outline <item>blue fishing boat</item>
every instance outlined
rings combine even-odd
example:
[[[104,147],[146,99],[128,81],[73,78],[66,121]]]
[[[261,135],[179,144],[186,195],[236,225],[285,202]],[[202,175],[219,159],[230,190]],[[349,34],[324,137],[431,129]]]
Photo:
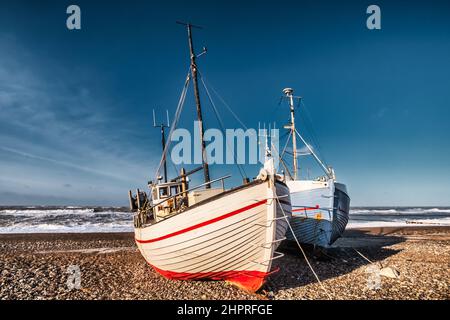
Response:
[[[350,198],[345,184],[337,182],[334,170],[322,161],[310,145],[296,129],[295,124],[295,112],[294,99],[300,99],[300,97],[295,97],[291,88],[283,89],[284,97],[288,100],[290,109],[290,123],[284,127],[289,130],[289,136],[286,143],[286,146],[292,138],[292,156],[293,160],[292,167],[293,171],[292,174],[283,158],[285,154],[285,149],[280,155],[281,164],[285,167],[285,179],[290,191],[292,207],[291,229],[288,229],[286,239],[292,241],[296,240],[300,243],[309,244],[321,247],[329,247],[342,235],[348,222],[350,205]],[[298,173],[299,169],[298,162],[299,153],[297,147],[297,138],[299,138],[306,148],[308,152],[307,154],[312,156],[323,170],[326,174],[311,180],[306,180],[300,179]]]

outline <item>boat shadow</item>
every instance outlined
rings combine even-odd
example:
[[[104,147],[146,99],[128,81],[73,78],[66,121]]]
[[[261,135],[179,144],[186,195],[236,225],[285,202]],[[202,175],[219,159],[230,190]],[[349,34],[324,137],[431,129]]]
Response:
[[[332,247],[325,249],[318,249],[308,245],[301,245],[308,259],[314,270],[322,281],[328,279],[338,277],[350,273],[354,270],[363,266],[369,266],[371,263],[361,256],[360,253],[374,263],[381,261],[401,251],[385,247],[406,241],[406,238],[400,235],[391,235],[383,230],[378,230],[369,229],[365,230],[347,230],[344,234],[342,238],[338,239]],[[273,261],[273,267],[280,270],[270,276],[262,291],[271,292],[275,295],[278,291],[292,288],[296,288],[317,282],[296,242],[288,242],[284,241],[277,250],[285,255],[281,258]]]

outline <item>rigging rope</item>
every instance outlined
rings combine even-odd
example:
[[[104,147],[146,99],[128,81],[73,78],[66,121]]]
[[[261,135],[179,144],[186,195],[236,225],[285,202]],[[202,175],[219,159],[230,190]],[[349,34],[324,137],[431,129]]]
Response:
[[[157,169],[156,171],[155,180],[157,180],[160,171],[164,161],[166,158],[167,152],[171,143],[171,141],[170,137],[171,137],[174,130],[177,126],[183,107],[186,96],[186,95],[190,80],[190,73],[191,69],[189,68],[188,74],[185,81],[180,97],[175,114],[175,117],[169,132],[167,142],[162,154],[162,156]]]
[[[176,176],[181,173],[180,172],[180,171],[173,161],[170,161],[170,163],[171,163]]]
[[[309,150],[314,158],[319,164],[322,168],[328,177],[330,177],[330,171],[329,169],[323,162],[315,153],[312,148],[299,133],[296,129],[295,132],[305,145]]]
[[[289,135],[284,147],[282,152],[280,156],[280,157],[284,157],[283,156],[286,151],[287,146],[291,138],[292,134],[292,130],[289,130]]]
[[[310,132],[311,138],[311,139],[316,147],[317,148],[317,152],[324,163],[328,163],[327,162],[321,151],[321,147],[315,133],[314,126],[312,120],[312,118],[307,107],[301,98],[300,102],[303,107],[305,111],[305,112],[301,114],[305,114],[305,118],[300,117],[306,125],[308,128],[306,129]]]
[[[217,120],[218,120],[220,126],[223,134],[225,134],[225,131],[224,126],[222,120],[214,103],[207,87],[203,78],[202,74],[198,71],[199,75],[200,75],[200,79],[204,87],[211,105],[212,107]],[[237,163],[237,159],[236,155],[232,149],[234,160],[238,168],[240,174],[242,178],[246,178],[247,176],[245,170],[241,165]],[[230,145],[228,145],[228,141],[226,141],[229,149],[231,149]]]
[[[242,127],[246,130],[248,129],[247,127],[234,112],[231,108],[220,95],[209,82],[208,85],[211,89],[213,92],[219,99],[232,115],[235,119],[235,120],[239,122]],[[209,81],[204,80],[207,82]]]
[[[274,151],[278,154],[278,157],[281,163],[285,169],[287,173],[291,179],[292,180],[294,180],[292,175],[289,170],[288,166],[286,165],[284,161],[280,155],[280,152],[279,154],[278,150],[272,142],[271,145],[271,146]]]

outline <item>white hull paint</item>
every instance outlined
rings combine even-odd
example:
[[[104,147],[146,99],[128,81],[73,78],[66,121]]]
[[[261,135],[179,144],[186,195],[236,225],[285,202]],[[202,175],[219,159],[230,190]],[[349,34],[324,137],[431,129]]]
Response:
[[[135,236],[138,247],[145,259],[157,271],[168,278],[188,280],[206,279],[227,280],[249,291],[255,291],[260,288],[271,271],[272,260],[277,257],[276,248],[284,238],[288,226],[284,214],[290,219],[291,209],[289,190],[285,184],[269,179],[265,182],[255,182],[227,192],[192,207],[184,212],[152,225],[135,229]],[[275,198],[275,191],[282,203],[283,213]]]
[[[330,246],[344,231],[348,221],[349,207],[349,199],[345,185],[339,183],[335,183],[332,178],[326,181],[310,181],[306,180],[286,181],[291,193],[292,213],[291,225],[298,242],[326,247]],[[294,240],[292,233],[289,229],[286,235],[288,240]]]

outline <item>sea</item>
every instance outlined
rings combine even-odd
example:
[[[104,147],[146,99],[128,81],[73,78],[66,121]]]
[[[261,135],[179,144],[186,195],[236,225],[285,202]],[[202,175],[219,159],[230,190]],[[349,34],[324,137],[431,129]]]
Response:
[[[0,206],[0,233],[77,233],[100,232],[133,232],[133,213],[126,208],[118,207],[88,207],[66,206],[16,206],[12,207]],[[433,226],[450,226],[450,207],[352,207],[350,213],[350,217],[347,229],[366,227]]]

